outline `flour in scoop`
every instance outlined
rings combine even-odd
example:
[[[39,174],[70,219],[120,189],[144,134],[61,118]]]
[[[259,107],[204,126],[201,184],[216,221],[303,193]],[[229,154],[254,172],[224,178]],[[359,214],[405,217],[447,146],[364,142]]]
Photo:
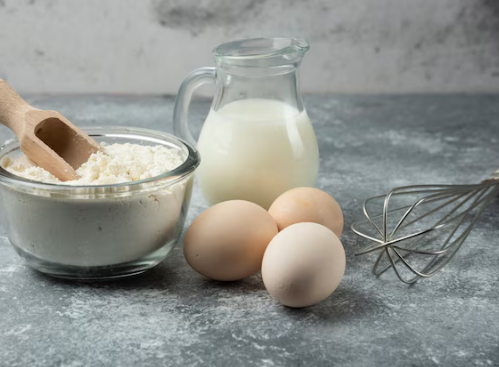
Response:
[[[13,159],[6,158],[1,165],[11,173],[24,178],[40,182],[73,185],[102,185],[132,182],[150,178],[163,174],[176,168],[182,164],[184,160],[179,151],[162,146],[146,146],[135,144],[126,143],[122,144],[102,145],[102,151],[92,154],[87,162],[76,171],[80,178],[77,180],[62,182],[44,169],[36,165],[23,155]]]

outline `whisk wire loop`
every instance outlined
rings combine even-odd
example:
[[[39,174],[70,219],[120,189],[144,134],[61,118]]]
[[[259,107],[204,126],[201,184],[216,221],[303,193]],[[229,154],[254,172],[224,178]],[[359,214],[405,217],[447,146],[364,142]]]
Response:
[[[464,243],[487,206],[499,194],[499,170],[488,179],[477,185],[418,185],[395,188],[387,194],[373,197],[366,200],[363,206],[364,219],[351,225],[353,232],[372,243],[357,251],[356,255],[380,251],[373,267],[373,274],[378,276],[392,268],[399,279],[406,284],[411,284],[422,278],[428,278],[440,271],[454,256]],[[371,207],[382,205],[381,214],[372,215]],[[403,201],[413,197],[417,198],[410,204],[395,204],[399,200]]]

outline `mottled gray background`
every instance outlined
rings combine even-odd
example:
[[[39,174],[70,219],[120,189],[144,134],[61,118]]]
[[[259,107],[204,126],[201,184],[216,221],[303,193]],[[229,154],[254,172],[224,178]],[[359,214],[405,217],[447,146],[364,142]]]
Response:
[[[303,36],[309,40],[312,48],[303,65],[302,82],[304,92],[321,93],[488,92],[499,91],[499,0],[312,0],[308,1],[286,0],[105,0],[0,0],[0,78],[7,78],[13,86],[24,93],[130,93],[175,94],[184,75],[192,69],[212,64],[211,51],[214,46],[229,40],[259,36]]]

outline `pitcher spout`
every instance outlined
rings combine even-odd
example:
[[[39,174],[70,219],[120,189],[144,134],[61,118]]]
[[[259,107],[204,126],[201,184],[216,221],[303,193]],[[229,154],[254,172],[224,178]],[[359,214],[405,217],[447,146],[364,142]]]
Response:
[[[290,65],[299,66],[303,57],[309,48],[308,42],[302,38],[255,38],[235,41],[223,44],[215,48],[213,52],[215,60],[219,66],[225,65],[243,67],[276,67]]]

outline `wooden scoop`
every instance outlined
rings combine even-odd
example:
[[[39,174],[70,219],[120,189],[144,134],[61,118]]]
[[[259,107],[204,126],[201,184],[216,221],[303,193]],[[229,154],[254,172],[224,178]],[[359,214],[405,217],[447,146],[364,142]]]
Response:
[[[35,163],[49,172],[62,181],[79,179],[76,170],[88,160],[91,154],[96,152],[100,149],[100,145],[56,111],[39,110],[31,106],[10,87],[4,80],[0,79],[0,122],[13,131],[19,140],[21,149],[26,156]]]

